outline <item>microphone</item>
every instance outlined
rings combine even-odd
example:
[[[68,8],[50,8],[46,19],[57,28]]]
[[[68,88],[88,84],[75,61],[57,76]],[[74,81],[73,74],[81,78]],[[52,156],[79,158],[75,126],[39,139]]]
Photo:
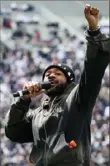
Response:
[[[13,97],[20,97],[26,95],[30,94],[29,93],[29,91],[27,90],[21,90],[23,91],[18,91],[14,93],[13,92]],[[41,88],[47,90],[51,88],[51,83],[49,82],[41,82],[40,85]]]

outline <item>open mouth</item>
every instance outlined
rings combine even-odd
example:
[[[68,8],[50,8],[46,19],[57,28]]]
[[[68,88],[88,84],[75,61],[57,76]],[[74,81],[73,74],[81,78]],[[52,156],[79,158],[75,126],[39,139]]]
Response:
[[[59,83],[55,81],[50,81],[52,87],[57,85]]]
[[[56,83],[52,82],[51,85],[52,87],[56,85]]]

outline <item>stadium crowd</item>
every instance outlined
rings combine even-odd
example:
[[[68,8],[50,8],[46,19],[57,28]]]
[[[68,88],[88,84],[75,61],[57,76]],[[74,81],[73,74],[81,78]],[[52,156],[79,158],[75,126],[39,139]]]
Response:
[[[20,89],[22,89],[24,83],[28,81],[41,81],[41,75],[43,71],[47,66],[53,62],[60,62],[67,63],[73,70],[75,74],[75,80],[77,84],[79,80],[81,73],[83,69],[83,64],[85,56],[86,44],[85,42],[78,39],[76,34],[71,34],[67,28],[60,30],[60,24],[56,23],[48,23],[46,26],[44,25],[47,32],[47,36],[42,36],[42,31],[41,33],[39,24],[39,28],[35,24],[35,31],[31,31],[27,32],[25,30],[28,25],[18,22],[16,24],[16,29],[12,27],[8,27],[7,24],[2,25],[0,29],[8,29],[11,33],[11,38],[6,40],[14,42],[13,48],[10,48],[7,43],[1,43],[1,49],[0,56],[1,54],[0,69],[0,104],[0,141],[1,145],[0,152],[0,166],[30,166],[28,159],[31,148],[31,143],[27,144],[20,144],[11,142],[5,135],[4,129],[5,117],[6,113],[10,107],[12,100],[15,100],[11,94]],[[93,111],[93,118],[91,124],[91,129],[92,133],[91,140],[92,145],[91,148],[92,152],[91,155],[92,161],[93,166],[109,166],[109,146],[110,148],[109,137],[110,133],[109,128],[109,73],[109,67],[107,67],[102,82],[102,86]],[[31,110],[38,106],[42,96],[32,99]]]

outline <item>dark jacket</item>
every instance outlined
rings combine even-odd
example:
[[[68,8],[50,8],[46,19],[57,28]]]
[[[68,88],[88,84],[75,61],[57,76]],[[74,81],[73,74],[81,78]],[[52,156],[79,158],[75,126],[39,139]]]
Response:
[[[90,166],[90,143],[91,145],[90,127],[92,114],[92,110],[94,105],[101,86],[101,81],[109,61],[109,57],[110,51],[107,46],[109,41],[105,35],[103,35],[99,32],[93,36],[91,36],[91,32],[86,32],[86,37],[88,41],[85,61],[84,64],[84,68],[79,84],[75,85],[74,83],[70,84],[64,91],[64,93],[57,97],[50,103],[48,98],[42,103],[40,107],[33,111],[28,109],[31,101],[25,101],[20,99],[15,103],[13,103],[10,110],[7,115],[6,120],[6,126],[5,128],[6,136],[14,142],[23,143],[29,142],[33,142],[33,148],[30,157],[30,161],[37,164],[36,166],[80,166]],[[67,144],[73,140],[76,142],[77,146],[71,149]]]

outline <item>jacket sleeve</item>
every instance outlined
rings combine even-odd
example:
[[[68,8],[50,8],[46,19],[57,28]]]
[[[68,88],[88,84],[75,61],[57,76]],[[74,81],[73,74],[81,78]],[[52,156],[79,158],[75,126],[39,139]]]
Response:
[[[101,86],[101,82],[104,75],[105,70],[109,62],[109,54],[110,56],[109,48],[110,38],[103,34],[102,35],[99,29],[97,33],[97,35],[88,31],[86,36],[87,42],[87,46],[86,55],[84,63],[84,67],[79,84],[79,86],[77,92],[77,101],[79,106],[83,112],[88,112],[92,113],[92,110],[99,92]]]
[[[108,34],[104,34],[100,32],[100,27],[96,33],[93,33],[93,32],[89,30],[85,32],[86,38],[88,41],[88,42],[93,43],[97,43],[95,44],[100,45],[100,49],[106,52],[109,52],[110,54],[110,36]]]
[[[33,142],[32,128],[31,123],[31,117],[30,119],[28,118],[27,120],[26,115],[29,109],[30,101],[26,101],[21,99],[20,98],[17,102],[12,104],[10,109],[6,116],[5,123],[5,133],[6,135],[11,141],[20,143]]]

